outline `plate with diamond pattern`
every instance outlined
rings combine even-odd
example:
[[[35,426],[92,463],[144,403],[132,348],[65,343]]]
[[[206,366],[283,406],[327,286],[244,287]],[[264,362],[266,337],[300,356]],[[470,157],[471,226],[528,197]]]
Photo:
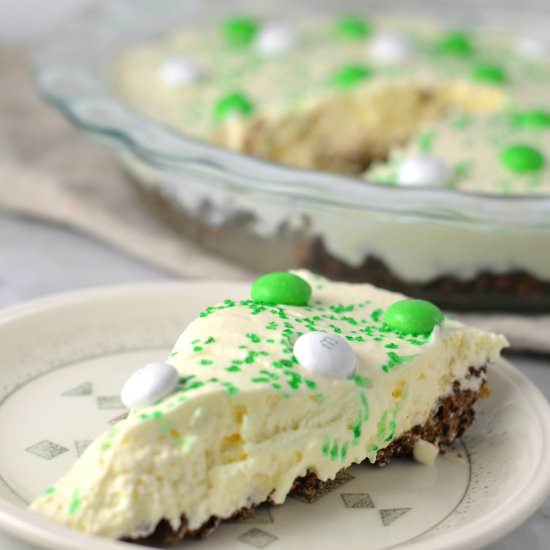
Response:
[[[245,297],[249,286],[236,283],[163,283],[85,290],[40,300],[0,312],[0,529],[43,548],[79,550],[120,550],[131,545],[81,535],[25,510],[28,503],[64,473],[83,452],[92,439],[124,417],[125,411],[119,397],[120,388],[129,373],[148,362],[164,359],[184,326],[204,307],[230,297]],[[236,549],[302,550],[306,545],[321,550],[345,546],[349,550],[381,550],[397,547],[409,550],[438,550],[481,547],[510,531],[539,507],[550,491],[550,415],[547,402],[533,385],[509,363],[501,362],[488,373],[494,396],[479,404],[477,420],[471,430],[429,468],[407,460],[396,460],[384,469],[357,465],[340,474],[313,503],[290,497],[283,506],[259,508],[253,516],[243,521],[225,523],[206,541],[180,544],[184,548],[199,550]]]

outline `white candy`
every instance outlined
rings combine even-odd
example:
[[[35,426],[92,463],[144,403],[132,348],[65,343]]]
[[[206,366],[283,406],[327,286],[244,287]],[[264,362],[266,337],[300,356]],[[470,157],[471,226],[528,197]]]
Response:
[[[368,53],[370,58],[374,61],[382,63],[394,63],[402,61],[408,57],[412,52],[412,47],[407,37],[399,34],[383,33],[375,36],[368,44]]]
[[[294,47],[296,42],[294,34],[288,29],[284,27],[272,26],[263,29],[258,36],[256,45],[258,50],[262,53],[268,55],[279,54],[288,51]]]
[[[415,443],[413,449],[413,456],[416,462],[426,465],[432,465],[437,457],[439,453],[439,447],[427,441],[419,439]]]
[[[204,78],[205,72],[198,65],[191,61],[186,59],[172,59],[164,62],[160,68],[160,78],[167,84],[175,86],[180,86],[192,83]]]
[[[152,363],[146,365],[132,374],[123,386],[121,393],[121,402],[128,408],[137,408],[150,405],[173,392],[178,383],[179,377],[178,371],[172,366],[165,363]]]
[[[550,56],[550,44],[540,39],[534,37],[524,36],[519,39],[516,46],[518,54],[527,59],[541,59]]]
[[[398,175],[398,183],[404,185],[416,185],[420,186],[424,185],[428,186],[433,185],[445,185],[451,177],[451,170],[448,164],[445,160],[435,156],[427,154],[417,154],[404,159],[399,166]]]
[[[302,367],[308,370],[314,374],[334,378],[345,378],[353,374],[355,367],[355,356],[351,347],[345,339],[333,334],[317,331],[313,331],[300,336],[296,341],[293,348],[294,355]]]

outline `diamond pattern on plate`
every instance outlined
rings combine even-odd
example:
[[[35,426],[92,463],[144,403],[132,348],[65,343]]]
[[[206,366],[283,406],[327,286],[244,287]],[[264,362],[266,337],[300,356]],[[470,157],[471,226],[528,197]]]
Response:
[[[43,440],[25,449],[29,453],[47,460],[50,460],[70,450],[56,443],[49,440]]]
[[[389,525],[410,511],[412,509],[409,507],[406,508],[383,509],[379,510],[379,511],[382,522],[385,527]]]
[[[99,409],[106,410],[125,409],[125,408],[121,401],[119,395],[113,396],[97,396],[97,405]]]
[[[79,458],[82,454],[90,444],[93,441],[89,440],[75,440],[74,442],[77,455]]]
[[[373,501],[371,497],[368,493],[342,493],[341,497],[345,507],[358,509],[365,508],[363,509],[369,508],[371,509],[375,507]]]
[[[244,533],[238,537],[238,540],[255,548],[261,549],[265,548],[277,540],[279,538],[267,532],[257,528],[252,528]]]
[[[91,382],[85,382],[62,393],[61,396],[87,396],[93,394],[93,386]]]
[[[271,512],[267,506],[263,506],[254,510],[250,516],[244,519],[235,519],[229,520],[230,523],[247,524],[270,524],[274,522]]]

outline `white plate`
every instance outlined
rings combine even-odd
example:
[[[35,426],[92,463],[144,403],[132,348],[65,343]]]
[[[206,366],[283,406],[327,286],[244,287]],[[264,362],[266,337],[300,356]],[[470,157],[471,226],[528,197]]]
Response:
[[[58,550],[103,550],[129,548],[126,544],[88,537],[50,522],[25,510],[25,504],[66,471],[88,442],[124,412],[116,395],[129,372],[148,361],[163,359],[181,330],[203,307],[229,297],[245,297],[249,287],[233,283],[166,283],[83,291],[49,298],[1,312],[0,318],[0,528],[37,545]],[[411,550],[473,549],[496,540],[525,520],[544,500],[550,489],[550,414],[548,404],[538,390],[510,364],[504,362],[489,371],[493,397],[480,403],[478,419],[465,438],[430,468],[407,461],[396,461],[384,469],[356,466],[312,505],[291,498],[281,507],[262,510],[245,522],[223,525],[210,539],[193,545],[193,549],[240,549],[301,550],[307,546],[323,549],[337,548],[345,544],[348,550],[375,550],[395,547]]]

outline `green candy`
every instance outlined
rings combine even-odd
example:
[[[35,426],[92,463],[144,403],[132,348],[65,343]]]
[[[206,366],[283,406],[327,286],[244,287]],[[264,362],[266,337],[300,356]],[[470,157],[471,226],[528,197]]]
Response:
[[[372,70],[364,65],[358,64],[350,64],[342,67],[335,72],[332,78],[333,85],[342,89],[350,89],[360,84],[372,76]]]
[[[308,305],[312,291],[311,286],[303,279],[297,275],[291,273],[281,272],[273,272],[260,277],[252,284],[251,294],[252,300],[257,303],[272,305],[287,305],[304,306]]]
[[[336,31],[339,36],[343,38],[357,40],[367,38],[371,33],[371,27],[368,22],[358,17],[350,16],[344,16],[337,20],[336,25]]]
[[[505,167],[514,172],[521,173],[536,171],[540,170],[544,165],[545,161],[544,157],[540,151],[528,145],[517,144],[506,147],[501,153],[501,160]]]
[[[250,45],[256,37],[259,27],[258,23],[253,19],[245,17],[231,17],[224,21],[222,25],[222,34],[227,44],[236,47],[245,47]]]
[[[472,78],[479,81],[494,84],[503,84],[507,82],[508,78],[505,70],[501,66],[493,64],[479,64],[474,67],[472,71]]]
[[[512,124],[518,127],[523,128],[541,129],[546,128],[550,128],[550,112],[542,110],[537,110],[532,110],[521,112],[512,113]]]
[[[228,94],[222,97],[215,103],[214,110],[214,119],[219,122],[220,122],[231,116],[236,115],[243,117],[250,116],[254,110],[254,106],[253,104],[244,93],[236,91]]]
[[[444,316],[441,310],[436,306],[430,302],[424,300],[412,299],[404,299],[393,304],[387,309],[384,315],[384,321],[386,326],[397,332],[414,335],[430,334],[435,327],[442,323]]]
[[[468,57],[473,53],[474,48],[470,38],[466,33],[457,31],[452,31],[444,34],[436,44],[436,50],[439,54],[456,57]]]

